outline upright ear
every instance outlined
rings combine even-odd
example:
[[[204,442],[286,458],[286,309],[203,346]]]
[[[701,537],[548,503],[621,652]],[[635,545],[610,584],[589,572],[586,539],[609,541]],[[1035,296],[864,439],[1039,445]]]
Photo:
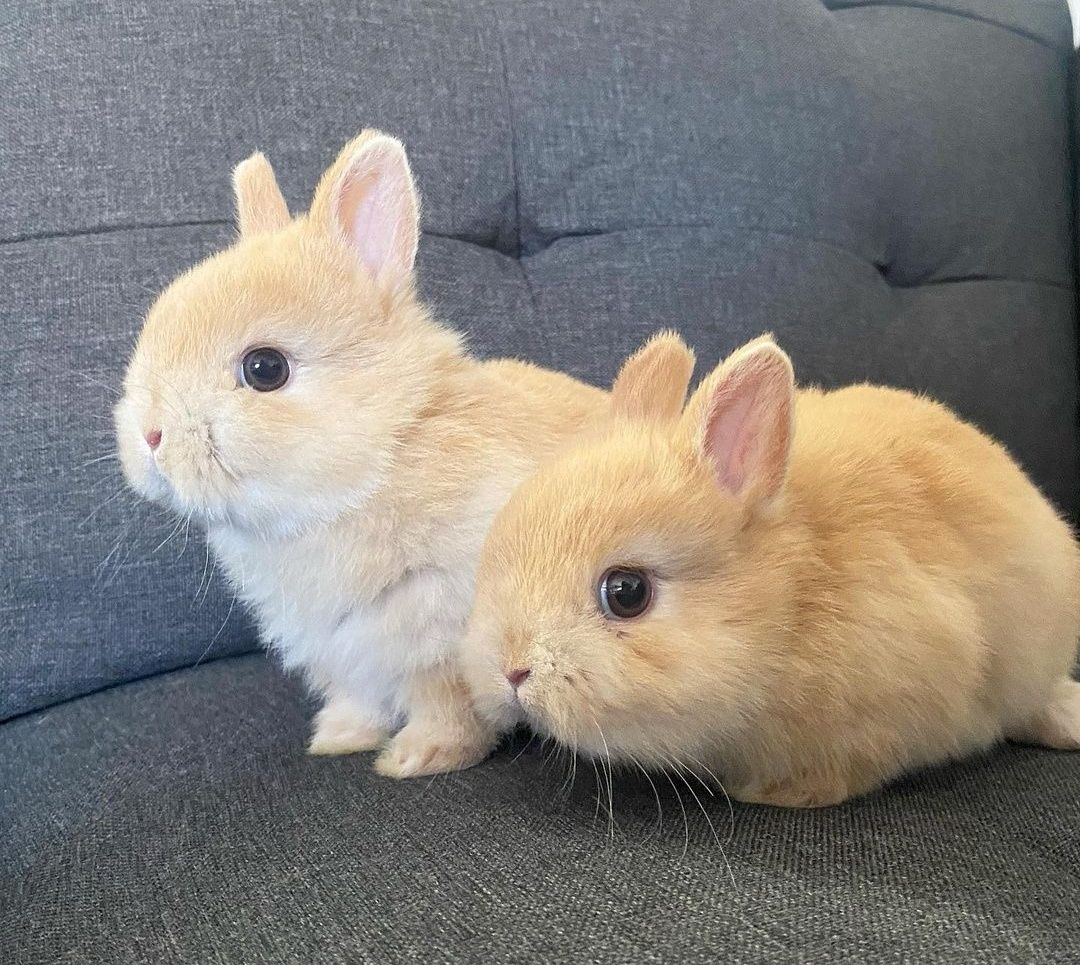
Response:
[[[613,412],[632,419],[664,421],[676,418],[682,410],[695,359],[694,353],[674,331],[664,331],[655,335],[624,362],[612,386],[611,403]]]
[[[380,286],[393,288],[412,275],[419,238],[419,201],[404,148],[400,141],[375,130],[366,130],[344,147],[334,163],[324,174],[315,192],[310,214],[313,223],[349,249]]]
[[[273,169],[265,156],[260,152],[256,152],[235,167],[232,178],[236,200],[238,224],[241,235],[246,237],[265,232],[278,230],[288,225],[291,220],[286,202],[278,186]]]
[[[764,336],[737,350],[704,380],[694,394],[684,416],[700,457],[710,468],[719,486],[728,492],[749,502],[767,502],[779,494],[786,479],[793,428],[794,378],[791,361],[769,336]]]

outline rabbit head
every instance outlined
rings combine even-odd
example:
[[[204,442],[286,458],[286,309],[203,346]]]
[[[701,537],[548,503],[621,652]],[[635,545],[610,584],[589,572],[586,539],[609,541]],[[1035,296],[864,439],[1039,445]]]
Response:
[[[706,378],[680,413],[694,358],[682,341],[666,334],[648,344],[625,364],[612,390],[613,417],[606,430],[545,465],[516,491],[491,527],[482,553],[475,602],[466,638],[466,662],[478,709],[503,728],[523,719],[540,732],[581,753],[654,767],[714,746],[719,734],[734,742],[760,700],[770,673],[769,645],[789,606],[781,506],[791,437],[794,387],[791,364],[770,338],[760,339],[737,351]]]
[[[181,275],[161,294],[149,312],[128,367],[115,417],[122,466],[131,485],[144,496],[205,521],[269,533],[286,531],[363,504],[388,474],[402,428],[424,403],[431,370],[459,351],[457,336],[434,325],[416,300],[413,271],[419,232],[419,202],[404,149],[396,139],[367,130],[349,143],[322,177],[307,215],[292,219],[269,164],[260,153],[247,158],[233,172],[240,234],[235,244]]]

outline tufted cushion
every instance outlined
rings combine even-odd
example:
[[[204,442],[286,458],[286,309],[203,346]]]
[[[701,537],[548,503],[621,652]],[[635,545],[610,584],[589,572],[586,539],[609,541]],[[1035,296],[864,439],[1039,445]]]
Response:
[[[371,773],[369,756],[312,760],[301,752],[308,716],[299,686],[284,681],[262,656],[250,655],[143,681],[12,722],[0,751],[0,819],[8,830],[0,847],[0,946],[5,964],[365,965],[472,965],[569,963],[674,965],[842,963],[849,965],[1075,965],[1080,936],[1075,757],[1020,747],[912,777],[890,789],[835,808],[804,812],[733,804],[681,783],[616,774],[611,809],[592,768],[582,763],[572,781],[566,763],[521,740],[478,769],[429,780],[394,783]]]
[[[706,365],[764,327],[778,332],[805,379],[830,384],[869,378],[932,392],[1008,442],[1048,493],[1075,519],[1079,515],[1074,167],[1068,137],[1077,102],[1065,0],[371,0],[281,4],[263,0],[0,2],[0,324],[7,366],[0,382],[0,506],[0,721],[0,775],[0,961],[16,965],[59,962],[677,962],[1067,962],[1079,945],[1076,756],[1017,747],[922,775],[841,807],[809,813],[734,805],[681,786],[616,775],[609,823],[595,812],[591,768],[570,782],[533,746],[513,745],[476,770],[421,782],[376,779],[367,756],[313,761],[301,752],[310,713],[299,687],[256,654],[253,631],[208,568],[203,542],[124,492],[112,453],[109,412],[142,311],[172,275],[230,240],[229,168],[257,146],[271,154],[293,207],[302,209],[319,172],[357,128],[379,125],[406,138],[426,201],[420,272],[424,295],[485,354],[518,353],[604,383],[628,349],[661,325],[684,330]]]
[[[6,0],[0,37],[0,271],[6,283],[0,313],[9,364],[0,386],[3,506],[0,719],[117,682],[249,649],[253,631],[206,568],[203,544],[126,493],[113,460],[109,410],[142,311],[170,276],[230,240],[229,169],[256,146],[271,155],[293,207],[303,208],[318,173],[357,128],[378,125],[406,139],[425,201],[421,286],[443,319],[469,332],[477,352],[518,354],[605,383],[627,351],[660,326],[681,328],[707,365],[750,335],[771,328],[792,352],[802,379],[831,385],[865,378],[934,393],[1007,442],[1065,512],[1078,511],[1077,345],[1068,85],[1069,29],[1064,6],[1052,0],[941,0],[935,4],[798,0],[682,0],[676,3],[539,0],[511,8],[494,0],[401,0],[281,5],[242,0],[22,4]]]

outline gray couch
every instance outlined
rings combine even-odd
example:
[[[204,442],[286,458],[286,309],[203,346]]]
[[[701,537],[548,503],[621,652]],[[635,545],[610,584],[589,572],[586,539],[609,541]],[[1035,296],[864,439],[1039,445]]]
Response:
[[[671,325],[687,335],[705,365],[762,329],[775,331],[805,379],[832,385],[865,378],[929,391],[1007,442],[1065,514],[1079,512],[1073,56],[1065,0],[468,0],[369,0],[275,4],[254,0],[0,2],[0,321],[3,337],[0,571],[0,963],[65,962],[1066,962],[1080,957],[1080,757],[1018,747],[924,774],[839,808],[810,813],[728,805],[703,791],[618,777],[610,817],[587,764],[567,788],[565,766],[522,738],[470,772],[401,784],[374,777],[367,756],[315,761],[302,753],[311,705],[260,650],[250,625],[206,563],[202,541],[122,490],[108,416],[127,353],[153,291],[232,236],[228,169],[256,146],[272,156],[293,206],[303,208],[318,172],[361,126],[381,126],[406,140],[426,203],[420,273],[426,298],[484,354],[516,353],[604,384],[646,334]]]

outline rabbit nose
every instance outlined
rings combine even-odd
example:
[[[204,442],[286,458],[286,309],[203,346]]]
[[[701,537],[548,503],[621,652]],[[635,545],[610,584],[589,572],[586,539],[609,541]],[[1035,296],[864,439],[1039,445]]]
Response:
[[[518,668],[507,672],[505,676],[512,687],[515,691],[521,686],[530,675],[532,669],[526,668]]]
[[[144,438],[151,450],[156,450],[161,442],[162,434],[161,430],[156,428],[146,431]]]

